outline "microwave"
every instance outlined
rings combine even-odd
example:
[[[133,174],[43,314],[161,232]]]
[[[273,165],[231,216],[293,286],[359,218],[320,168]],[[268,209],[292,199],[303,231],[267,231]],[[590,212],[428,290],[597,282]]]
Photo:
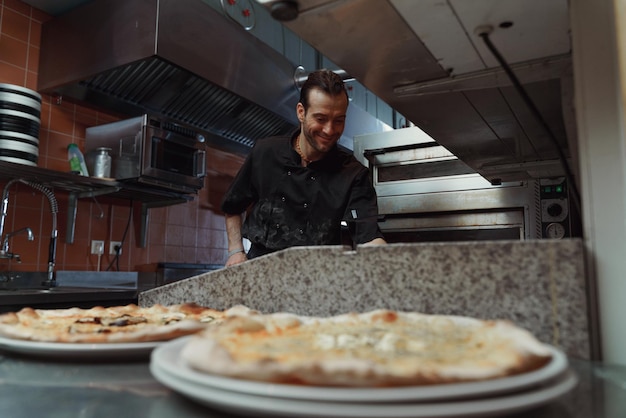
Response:
[[[100,148],[107,148],[111,157],[111,177],[120,181],[137,183],[184,193],[195,193],[203,187],[206,174],[206,154],[205,133],[194,127],[162,117],[145,114],[141,116],[87,128],[86,130],[85,157],[88,168],[92,174],[96,155]]]

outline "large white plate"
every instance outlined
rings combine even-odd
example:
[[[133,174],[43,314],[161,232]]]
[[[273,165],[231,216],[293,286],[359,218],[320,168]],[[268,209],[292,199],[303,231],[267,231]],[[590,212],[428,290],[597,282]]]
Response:
[[[25,159],[12,157],[0,156],[0,161],[4,161],[26,165],[33,166],[37,166],[37,163],[30,161]]]
[[[147,358],[153,349],[163,343],[161,342],[151,342],[94,344],[78,343],[57,343],[22,340],[0,337],[0,350],[21,354],[41,356],[45,357],[71,360],[86,359],[93,360],[95,359],[107,361],[126,358],[144,357]]]
[[[537,387],[531,390],[490,398],[422,403],[401,402],[377,403],[363,403],[305,400],[253,395],[196,384],[177,377],[163,370],[156,363],[151,363],[150,370],[155,378],[169,388],[204,405],[217,409],[256,417],[325,418],[450,418],[488,417],[527,410],[543,405],[570,391],[577,383],[577,377],[573,372],[568,371],[543,386]]]
[[[552,360],[541,369],[518,375],[478,382],[390,388],[346,388],[275,384],[237,379],[208,374],[191,369],[179,355],[183,347],[191,337],[184,337],[164,344],[152,353],[151,362],[170,375],[195,385],[220,389],[246,394],[282,398],[344,402],[426,401],[482,397],[522,390],[540,384],[565,372],[569,366],[566,356],[558,349],[548,346],[552,353]]]

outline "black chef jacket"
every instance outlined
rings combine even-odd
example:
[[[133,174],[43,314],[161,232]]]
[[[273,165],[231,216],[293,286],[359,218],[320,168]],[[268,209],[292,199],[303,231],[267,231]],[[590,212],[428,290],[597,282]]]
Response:
[[[293,246],[332,245],[341,243],[341,221],[346,220],[354,227],[349,228],[353,242],[359,244],[383,237],[377,222],[378,212],[376,194],[369,177],[369,171],[350,154],[335,146],[323,159],[302,167],[300,157],[291,145],[296,135],[272,137],[257,141],[227,192],[221,204],[222,211],[228,214],[242,214],[252,205],[243,225],[242,234],[254,244],[263,246],[270,250],[278,250]]]

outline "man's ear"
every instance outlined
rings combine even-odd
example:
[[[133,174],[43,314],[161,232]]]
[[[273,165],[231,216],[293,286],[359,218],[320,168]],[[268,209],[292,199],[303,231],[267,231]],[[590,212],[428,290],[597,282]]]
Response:
[[[299,120],[302,123],[304,121],[305,115],[305,111],[304,107],[301,102],[298,102],[297,107],[297,116]]]

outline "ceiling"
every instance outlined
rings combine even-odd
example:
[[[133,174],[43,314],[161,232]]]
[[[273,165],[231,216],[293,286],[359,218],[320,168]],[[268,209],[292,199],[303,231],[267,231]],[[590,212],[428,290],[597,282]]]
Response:
[[[565,173],[560,157],[572,160],[570,141],[574,138],[572,99],[571,53],[568,0],[377,0],[299,0],[299,14],[294,20],[282,22],[289,28],[416,125],[489,180],[502,181],[559,176]],[[544,121],[537,119],[476,30],[487,25],[494,29],[488,37],[511,68]],[[271,10],[280,0],[258,0]]]
[[[83,3],[89,2],[91,0],[22,0],[23,2],[32,6],[53,16],[58,16],[70,10]]]
[[[282,23],[379,97],[486,178],[494,182],[561,176],[567,173],[562,161],[565,156],[569,167],[576,167],[574,114],[568,0],[297,0],[299,11],[298,18]],[[542,118],[537,119],[476,30],[486,25],[494,28],[488,37],[513,71]],[[27,3],[52,15],[59,15],[89,0],[26,0]],[[269,9],[281,0],[256,0]]]

